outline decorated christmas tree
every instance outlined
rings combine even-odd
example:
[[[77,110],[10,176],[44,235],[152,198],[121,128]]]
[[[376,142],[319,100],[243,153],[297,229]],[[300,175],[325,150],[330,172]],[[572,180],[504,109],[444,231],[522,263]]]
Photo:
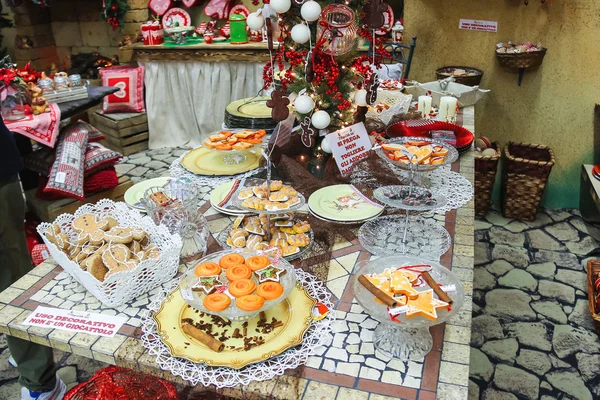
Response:
[[[304,146],[314,147],[318,130],[334,131],[358,121],[363,121],[367,105],[372,105],[376,101],[378,80],[374,71],[388,55],[383,46],[386,38],[376,35],[376,30],[385,25],[384,12],[390,7],[381,0],[316,1],[312,0],[272,0],[260,11],[248,16],[248,25],[253,29],[260,29],[265,22],[268,31],[272,36],[273,43],[272,60],[264,67],[264,79],[265,89],[276,89],[272,103],[274,120],[281,120],[287,117],[285,107],[291,99],[302,124]],[[360,42],[370,43],[370,52],[359,51]]]

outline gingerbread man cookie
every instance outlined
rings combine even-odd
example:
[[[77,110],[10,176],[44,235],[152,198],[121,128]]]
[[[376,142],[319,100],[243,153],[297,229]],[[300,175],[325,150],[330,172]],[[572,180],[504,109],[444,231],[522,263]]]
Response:
[[[51,225],[50,229],[47,230],[45,234],[47,238],[51,243],[55,244],[58,249],[64,252],[68,251],[70,247],[69,238],[61,229],[59,225],[55,223]]]
[[[363,6],[363,11],[365,15],[364,20],[367,26],[372,29],[378,29],[384,26],[385,22],[385,18],[384,13],[388,10],[388,5],[381,0],[370,0]]]
[[[118,227],[114,227],[105,233],[104,237],[106,241],[116,244],[129,244],[133,239],[133,229],[131,228]]]
[[[301,137],[302,142],[307,148],[312,148],[315,142],[315,138],[317,134],[317,130],[312,124],[310,117],[305,117],[301,124],[301,128],[302,132]]]
[[[271,95],[271,99],[266,102],[267,107],[272,108],[272,119],[275,121],[281,121],[286,120],[289,115],[289,110],[288,106],[290,102],[289,98],[284,97],[284,92],[280,90],[275,90]]]
[[[108,225],[108,221],[104,220],[99,220],[95,215],[91,214],[83,214],[75,219],[72,224],[73,229],[78,233],[77,242],[82,243],[92,240],[92,237],[96,241],[101,240],[102,232],[107,229]]]

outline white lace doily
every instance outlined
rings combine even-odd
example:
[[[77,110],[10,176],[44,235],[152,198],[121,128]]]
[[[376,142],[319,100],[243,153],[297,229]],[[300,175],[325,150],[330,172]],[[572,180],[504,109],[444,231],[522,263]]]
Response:
[[[297,279],[307,290],[310,296],[328,307],[330,311],[326,317],[319,321],[314,321],[304,336],[302,344],[288,350],[277,356],[265,361],[253,364],[238,370],[222,367],[212,367],[201,364],[197,364],[184,359],[173,357],[170,353],[168,347],[162,343],[150,311],[146,311],[143,316],[142,337],[143,346],[148,349],[151,355],[155,355],[157,364],[164,370],[169,371],[194,385],[201,384],[205,386],[214,385],[218,388],[246,385],[253,381],[263,381],[284,374],[285,370],[295,368],[306,363],[308,357],[314,353],[315,348],[324,344],[331,336],[331,324],[335,318],[331,298],[324,284],[313,275],[305,272],[300,269],[296,269]],[[177,287],[180,280],[176,279],[164,286],[164,289],[149,306],[150,310],[156,312],[169,293]]]
[[[181,164],[181,161],[187,153],[174,160],[169,169],[171,177],[184,180],[198,186],[209,186],[213,188],[221,184],[234,180],[247,178],[256,174],[266,169],[266,166],[262,166],[242,174],[222,176],[214,176],[196,175],[186,170]]]
[[[446,205],[436,210],[436,213],[441,213],[443,214],[454,209],[458,209],[465,205],[473,198],[474,192],[472,184],[464,177],[458,173],[452,171],[448,168],[441,168],[425,175],[430,179],[430,189],[435,192],[444,196],[447,201]]]
[[[472,184],[464,177],[458,173],[451,171],[449,166],[444,166],[430,172],[416,174],[415,179],[419,185],[419,179],[424,178],[425,182],[422,183],[432,191],[445,197],[447,201],[446,205],[435,210],[436,213],[443,214],[454,209],[460,208],[469,202],[473,198],[474,192]],[[392,165],[388,165],[396,175],[402,176],[408,178],[408,172]]]

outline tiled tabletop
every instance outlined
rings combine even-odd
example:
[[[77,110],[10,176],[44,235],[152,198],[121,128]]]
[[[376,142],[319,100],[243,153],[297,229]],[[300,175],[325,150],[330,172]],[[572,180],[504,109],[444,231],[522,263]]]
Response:
[[[264,382],[255,382],[247,386],[224,389],[206,388],[236,398],[315,399],[323,398],[348,400],[357,399],[384,400],[388,398],[422,399],[466,399],[469,373],[469,349],[471,318],[474,242],[474,210],[472,201],[463,208],[446,213],[430,215],[448,230],[453,239],[451,249],[441,257],[442,264],[453,270],[463,282],[466,296],[461,311],[448,322],[431,328],[434,349],[423,359],[408,363],[388,358],[373,349],[372,336],[377,322],[369,317],[354,300],[349,278],[356,263],[371,258],[371,254],[361,246],[356,238],[344,239],[340,237],[334,248],[328,270],[321,274],[333,296],[336,319],[327,345],[317,348],[304,367],[289,371],[283,376]],[[161,288],[156,289],[116,309],[106,308],[52,261],[47,261],[37,267],[27,275],[0,294],[0,332],[101,361],[141,371],[181,383],[185,382],[158,367],[139,339],[141,332],[139,315]],[[113,339],[36,327],[25,326],[20,324],[40,304],[69,309],[124,316],[130,318]],[[204,209],[212,234],[219,232],[231,221],[231,217],[221,215],[205,204]],[[472,182],[474,177],[474,160],[471,152],[463,156],[451,167]],[[463,125],[472,131],[474,127],[474,114],[471,106],[462,113]],[[297,265],[310,266],[319,262],[317,256],[293,262]],[[211,187],[202,187],[202,193],[206,200]],[[153,151],[148,151],[140,157],[153,159]],[[125,162],[135,162],[135,155]]]

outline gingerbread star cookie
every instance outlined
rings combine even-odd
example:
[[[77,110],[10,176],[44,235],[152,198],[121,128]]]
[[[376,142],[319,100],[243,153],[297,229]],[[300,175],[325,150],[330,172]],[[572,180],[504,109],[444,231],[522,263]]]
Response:
[[[415,298],[420,295],[413,287],[411,282],[408,277],[404,274],[402,270],[396,270],[391,274],[390,278],[390,282],[391,290],[396,294],[401,294],[405,295],[411,299]]]
[[[406,314],[406,318],[409,319],[417,316],[421,316],[434,321],[438,319],[436,309],[441,308],[448,307],[449,303],[444,302],[433,297],[433,289],[431,289],[426,291],[420,292],[416,299],[410,299],[407,305],[408,306],[408,310]]]

